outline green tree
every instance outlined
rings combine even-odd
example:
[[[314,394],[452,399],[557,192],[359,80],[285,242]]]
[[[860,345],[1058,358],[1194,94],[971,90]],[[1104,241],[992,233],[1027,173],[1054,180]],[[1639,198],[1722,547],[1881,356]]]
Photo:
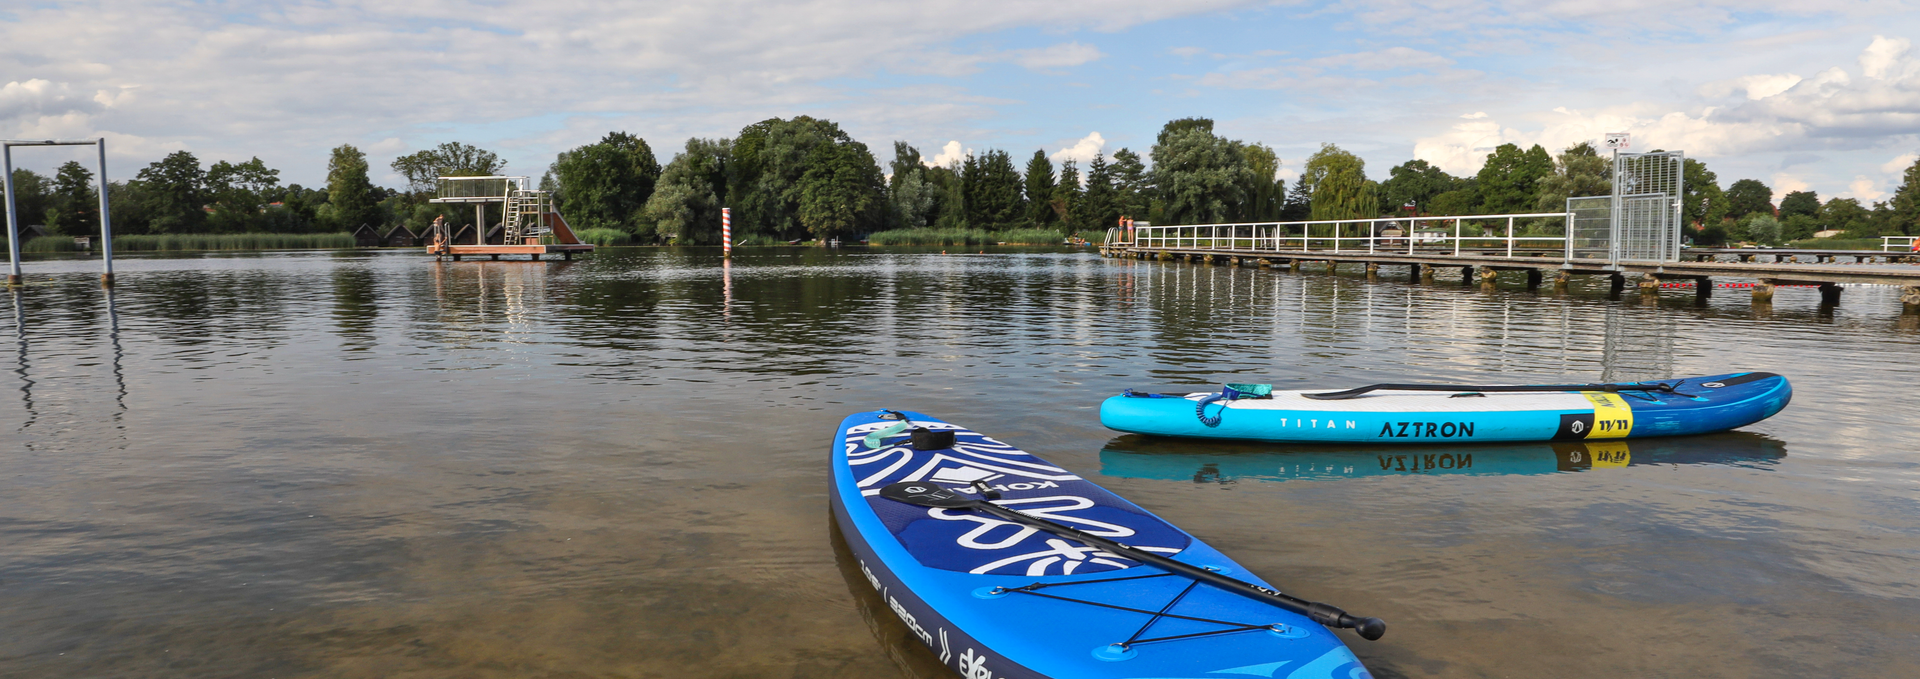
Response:
[[[905,141],[896,141],[894,159],[891,163],[892,174],[889,178],[889,195],[894,208],[896,222],[906,228],[922,228],[931,225],[938,217],[945,192],[944,188],[933,181],[930,176],[932,169],[925,166],[920,152]]]
[[[1849,198],[1835,198],[1829,200],[1823,205],[1819,216],[1820,220],[1827,228],[1844,231],[1849,238],[1859,238],[1876,237],[1880,234],[1870,232],[1872,228],[1869,211],[1861,205],[1857,199]]]
[[[1757,213],[1773,216],[1775,212],[1771,199],[1774,191],[1757,179],[1743,179],[1735,182],[1725,191],[1729,209],[1728,216],[1738,219]]]
[[[1126,148],[1121,148],[1113,154],[1110,172],[1113,179],[1114,197],[1114,210],[1117,215],[1144,219],[1147,215],[1150,195],[1155,191],[1151,177],[1139,155]],[[1101,229],[1116,224],[1106,224]]]
[[[876,160],[864,144],[857,142],[840,144],[823,144],[815,147],[806,163],[807,168],[796,187],[799,221],[809,234],[822,238],[870,233],[885,228],[888,210],[885,198],[885,183]]]
[[[1577,197],[1605,196],[1611,194],[1611,164],[1609,159],[1601,157],[1589,142],[1581,142],[1563,151],[1556,160],[1552,173],[1539,180],[1538,195],[1534,209],[1539,212],[1557,212],[1565,210],[1567,199]]]
[[[1760,244],[1776,244],[1781,241],[1782,225],[1772,214],[1764,212],[1751,212],[1739,220],[1747,239]]]
[[[98,234],[98,195],[93,185],[93,173],[76,161],[68,161],[59,167],[54,178],[50,206],[45,212],[46,225],[52,233],[74,236]]]
[[[25,168],[15,168],[12,173],[14,190],[16,194],[15,213],[21,227],[36,223],[54,206],[54,191],[52,179]],[[0,226],[0,236],[4,236],[4,226]],[[4,196],[4,191],[0,191],[0,196]],[[0,215],[0,219],[4,219],[4,215]]]
[[[1069,229],[1078,230],[1078,223],[1075,219],[1079,213],[1079,204],[1083,196],[1083,185],[1076,161],[1070,158],[1063,161],[1052,204],[1061,221]]]
[[[1390,169],[1388,179],[1380,184],[1382,197],[1382,213],[1400,214],[1406,205],[1415,205],[1417,210],[1432,212],[1434,199],[1441,194],[1458,188],[1459,180],[1425,160],[1413,159]]]
[[[734,185],[729,198],[736,208],[736,232],[759,233],[790,239],[813,233],[801,218],[802,179],[811,169],[810,163],[830,161],[842,163],[825,174],[816,174],[816,182],[835,175],[841,170],[852,171],[850,156],[838,152],[815,154],[817,148],[824,145],[849,146],[857,144],[832,121],[796,115],[793,119],[769,119],[744,127],[734,142]],[[886,197],[884,180],[874,185],[880,194],[854,202],[864,205],[870,199],[883,209]],[[863,144],[853,155],[866,157],[875,177],[879,177],[879,168]],[[823,209],[827,194],[815,194],[815,209]],[[827,212],[814,212],[815,218],[827,220],[819,224],[839,221],[840,217],[826,218]],[[880,209],[881,224],[889,210]]]
[[[255,157],[248,161],[236,164],[223,161],[216,162],[206,173],[207,194],[213,203],[214,211],[208,218],[214,232],[266,231],[275,220],[266,217],[265,204],[270,202],[270,196],[278,193],[279,171],[266,167],[263,161]]]
[[[663,170],[653,192],[643,210],[645,219],[662,239],[703,244],[718,244],[721,239],[721,208],[726,206],[731,145],[729,141],[689,138],[685,147]]]
[[[1309,187],[1311,213],[1309,218],[1313,220],[1336,220],[1374,217],[1378,202],[1370,193],[1362,159],[1330,143],[1323,143],[1320,149],[1307,159],[1300,183]]]
[[[1027,220],[1037,228],[1052,228],[1059,224],[1058,216],[1053,209],[1053,201],[1056,185],[1056,179],[1052,163],[1047,157],[1044,150],[1037,150],[1027,164],[1025,176],[1025,190],[1027,210]]]
[[[1482,202],[1481,209],[1490,214],[1507,214],[1531,211],[1539,204],[1540,181],[1554,172],[1554,161],[1545,150],[1537,144],[1523,151],[1516,144],[1501,144],[1489,156],[1476,178]]]
[[[136,176],[149,213],[148,229],[153,233],[188,233],[196,231],[205,222],[206,214],[203,207],[206,203],[205,173],[194,155],[186,151],[177,151],[141,170]]]
[[[438,176],[497,176],[503,172],[506,164],[497,154],[474,146],[455,141],[443,143],[434,148],[399,157],[390,164],[391,168],[407,180],[409,192],[424,193],[436,190]]]
[[[1913,235],[1920,234],[1920,160],[1917,160],[1903,172],[1902,182],[1895,190],[1891,199],[1886,202],[1884,225],[1880,231],[1881,235]]]
[[[1806,190],[1789,192],[1781,201],[1779,207],[1780,214],[1782,218],[1795,215],[1818,216],[1822,206],[1816,191]]]
[[[1285,203],[1281,211],[1280,220],[1284,222],[1296,222],[1311,219],[1311,187],[1304,180],[1304,176],[1295,181],[1293,188],[1289,192]]]
[[[1682,212],[1685,220],[1702,228],[1717,228],[1727,215],[1728,207],[1726,196],[1718,184],[1716,174],[1706,168],[1703,162],[1693,159],[1686,159],[1683,170]]]
[[[1117,223],[1119,211],[1115,204],[1116,192],[1113,179],[1112,167],[1100,152],[1089,163],[1084,188],[1073,205],[1070,217],[1071,229],[1077,232],[1090,233],[1103,232],[1106,227]]]
[[[966,194],[966,212],[969,223],[978,228],[1000,230],[1016,226],[1021,222],[1025,211],[1022,193],[1022,178],[1007,153],[999,150],[989,150],[979,156],[971,156],[963,163],[961,175]]]
[[[368,176],[369,167],[365,154],[351,145],[343,145],[332,150],[328,170],[328,201],[332,226],[348,231],[364,224],[379,227],[382,223],[382,212],[378,204],[382,196],[378,196]]]
[[[1273,149],[1263,144],[1253,143],[1241,147],[1245,158],[1242,191],[1245,198],[1233,220],[1245,222],[1266,222],[1278,220],[1285,203],[1285,182],[1278,177],[1281,166],[1280,159]]]
[[[1212,121],[1205,119],[1182,119],[1169,122],[1163,127],[1151,152],[1156,162],[1152,172],[1158,200],[1162,201],[1160,218],[1169,224],[1227,223],[1240,213],[1247,199],[1246,188],[1251,183],[1244,144],[1214,135]]]
[[[661,169],[649,144],[640,137],[618,131],[609,133],[598,142],[561,152],[551,167],[557,207],[575,229],[608,228],[638,233],[643,225],[643,213],[661,175]]]

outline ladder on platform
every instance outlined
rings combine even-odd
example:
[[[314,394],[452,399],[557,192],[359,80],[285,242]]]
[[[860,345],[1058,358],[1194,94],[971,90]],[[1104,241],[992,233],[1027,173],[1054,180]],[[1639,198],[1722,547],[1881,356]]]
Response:
[[[509,191],[505,203],[505,243],[517,245],[523,244],[527,238],[536,238],[552,232],[545,222],[544,214],[549,211],[548,192],[515,188]]]

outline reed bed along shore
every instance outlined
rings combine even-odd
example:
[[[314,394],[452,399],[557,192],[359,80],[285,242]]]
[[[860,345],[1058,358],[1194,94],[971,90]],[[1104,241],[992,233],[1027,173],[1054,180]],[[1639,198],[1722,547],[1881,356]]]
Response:
[[[338,249],[353,248],[356,242],[348,232],[318,234],[276,234],[272,233],[121,235],[112,238],[115,252],[166,251],[227,251],[293,249]],[[82,251],[71,237],[38,237],[25,242],[22,252],[30,253],[53,253]],[[93,245],[96,250],[99,246],[97,239]]]
[[[875,232],[868,237],[868,244],[876,246],[898,246],[903,245],[946,246],[1008,244],[1015,245],[1058,245],[1066,239],[1060,231],[1042,229],[1018,229],[1003,231],[988,231],[980,229],[950,229],[918,228]]]

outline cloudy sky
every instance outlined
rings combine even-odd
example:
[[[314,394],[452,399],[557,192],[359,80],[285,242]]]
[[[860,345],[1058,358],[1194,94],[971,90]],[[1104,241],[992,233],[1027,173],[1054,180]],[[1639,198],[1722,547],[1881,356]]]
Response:
[[[370,153],[379,183],[402,184],[386,167],[393,157],[453,139],[476,144],[506,156],[510,172],[538,175],[558,152],[620,129],[644,136],[665,160],[690,137],[723,137],[761,118],[804,114],[833,118],[887,161],[893,139],[910,141],[930,157],[991,148],[1081,158],[1126,147],[1144,151],[1166,119],[1212,117],[1223,134],[1276,147],[1290,176],[1322,141],[1360,153],[1375,179],[1407,158],[1424,158],[1456,173],[1473,172],[1491,147],[1507,142],[1559,148],[1612,131],[1630,131],[1637,150],[1680,149],[1707,162],[1722,180],[1762,178],[1779,192],[1810,187],[1825,197],[1885,198],[1920,146],[1920,11],[1893,0],[1351,0],[1343,2],[923,0],[888,4],[848,0],[653,2],[619,0],[467,3],[448,0],[41,2],[22,0],[0,5],[0,135],[22,138],[107,136],[116,179],[172,151],[189,149],[205,162],[260,157],[292,183],[323,184],[326,150],[348,142]],[[17,163],[44,170],[67,158],[66,151],[17,151]]]

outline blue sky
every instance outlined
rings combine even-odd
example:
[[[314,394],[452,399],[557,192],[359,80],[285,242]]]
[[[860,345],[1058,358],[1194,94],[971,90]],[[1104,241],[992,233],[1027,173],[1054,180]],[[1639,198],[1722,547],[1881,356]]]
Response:
[[[664,162],[690,137],[724,137],[761,118],[806,114],[834,119],[888,161],[893,140],[907,140],[929,157],[999,147],[1022,159],[1038,148],[1059,160],[1129,147],[1144,152],[1165,120],[1190,116],[1213,117],[1224,135],[1274,146],[1289,178],[1321,143],[1335,143],[1365,157],[1371,177],[1416,156],[1466,174],[1498,143],[1542,144],[1554,150],[1613,131],[1631,131],[1636,149],[1681,149],[1706,161],[1724,185],[1749,176],[1784,191],[1810,187],[1826,197],[1885,198],[1920,147],[1920,55],[1911,44],[1920,14],[1906,2],[1767,0],[1571,2],[1564,0],[1357,0],[1338,2],[931,0],[926,2],[550,2],[521,4],[352,2],[38,2],[0,13],[0,136],[107,136],[117,179],[174,150],[191,150],[205,162],[261,157],[290,183],[323,183],[326,150],[346,142],[368,151],[381,184],[401,183],[385,169],[393,157],[452,139],[500,151],[513,173],[538,175],[559,152],[620,129],[646,137]],[[43,171],[66,159],[64,151],[27,151],[17,162]]]

